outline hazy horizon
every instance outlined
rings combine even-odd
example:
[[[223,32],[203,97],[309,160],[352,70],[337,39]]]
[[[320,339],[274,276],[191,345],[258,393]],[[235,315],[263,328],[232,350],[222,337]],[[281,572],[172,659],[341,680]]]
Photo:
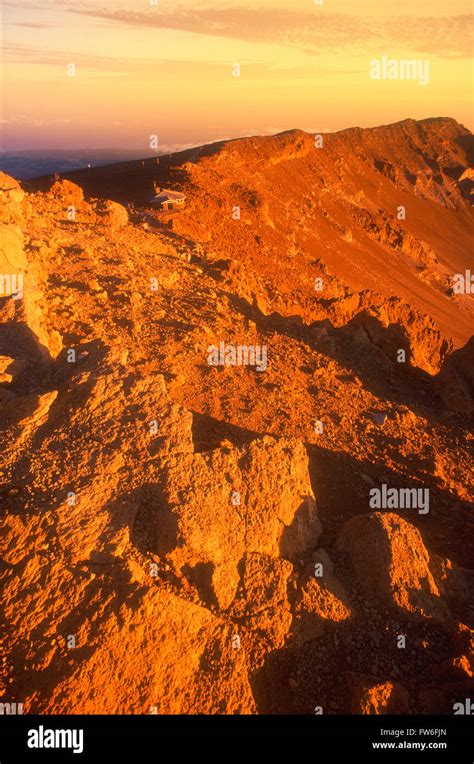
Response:
[[[274,135],[293,130],[301,130],[312,134],[318,132],[313,129],[307,129],[297,126],[293,126],[272,131],[265,130],[226,136],[207,140],[197,140],[193,142],[171,146],[161,146],[155,151],[146,146],[110,144],[85,146],[81,145],[70,145],[59,148],[52,146],[20,146],[13,148],[0,147],[0,154],[38,153],[44,151],[49,153],[66,154],[70,152],[81,152],[85,153],[96,152],[143,152],[143,157],[178,152],[208,144],[230,140],[237,140],[242,138]],[[392,123],[356,124],[347,125],[331,130],[324,128],[319,131],[323,133],[331,133],[360,128],[367,129],[379,127],[385,124],[393,124],[414,118],[408,116]],[[429,119],[457,119],[451,115],[434,115],[417,121]],[[469,129],[468,125],[456,120],[460,124]]]

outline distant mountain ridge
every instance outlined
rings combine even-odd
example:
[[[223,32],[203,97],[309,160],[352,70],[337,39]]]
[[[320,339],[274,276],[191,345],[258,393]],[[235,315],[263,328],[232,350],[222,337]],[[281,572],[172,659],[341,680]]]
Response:
[[[238,261],[259,284],[260,301],[267,292],[267,309],[300,316],[306,321],[320,319],[320,306],[315,309],[314,277],[325,277],[324,297],[334,302],[334,321],[349,321],[365,304],[364,293],[379,294],[379,303],[394,297],[435,319],[443,333],[458,345],[464,344],[472,332],[472,298],[452,294],[453,276],[470,268],[474,246],[474,214],[472,205],[474,136],[453,118],[440,117],[417,121],[412,119],[368,129],[352,128],[319,136],[296,129],[277,134],[222,141],[159,157],[123,162],[62,174],[82,187],[86,196],[111,199],[126,204],[148,206],[155,185],[183,191],[187,198],[186,207],[173,218],[174,231]],[[42,177],[25,184],[29,190],[48,190],[52,177]],[[274,279],[276,271],[280,287],[277,294],[270,294],[261,284]],[[339,302],[344,294],[344,310]]]

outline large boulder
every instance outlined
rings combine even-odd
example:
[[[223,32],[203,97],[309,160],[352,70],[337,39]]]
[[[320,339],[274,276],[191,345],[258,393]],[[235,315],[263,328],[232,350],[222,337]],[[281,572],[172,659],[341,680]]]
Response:
[[[165,500],[168,508],[162,510],[156,523],[156,552],[168,554],[177,570],[185,564],[199,574],[202,596],[213,596],[221,608],[226,609],[232,602],[240,580],[238,565],[245,555],[252,553],[295,561],[316,547],[321,531],[309,475],[307,454],[302,442],[279,440],[267,436],[241,448],[220,448],[207,453],[197,453],[171,461],[166,472]],[[207,594],[203,591],[205,570],[207,573]]]
[[[351,611],[348,606],[348,601],[341,584],[331,576],[324,584],[313,576],[303,582],[296,596],[294,621],[292,627],[292,634],[297,645],[313,639],[323,634],[326,624],[332,624],[342,622],[351,617]]]
[[[465,345],[448,356],[439,373],[434,380],[434,386],[447,408],[460,413],[468,415],[474,413],[474,335]]]
[[[57,179],[52,185],[49,191],[49,194],[66,205],[78,206],[83,202],[84,197],[82,188],[73,182],[66,179]]]
[[[346,329],[351,332],[361,341],[370,342],[393,363],[398,363],[398,352],[403,349],[406,354],[406,362],[425,370],[430,374],[435,374],[439,369],[445,357],[453,348],[451,340],[447,340],[437,328],[434,320],[417,310],[403,303],[397,298],[391,298],[378,307],[372,306],[359,312],[347,325]]]
[[[347,556],[357,582],[362,588],[368,598],[378,600],[388,606],[394,606],[419,615],[443,619],[449,616],[447,609],[440,599],[440,593],[431,571],[429,555],[418,529],[396,514],[376,512],[354,517],[343,526],[337,541],[338,550]]]
[[[237,627],[215,616],[206,609],[155,586],[148,588],[126,582],[128,573],[121,567],[122,582],[113,574],[119,591],[112,593],[110,586],[89,572],[75,578],[58,563],[48,566],[43,555],[32,554],[25,563],[30,589],[16,570],[10,577],[4,591],[6,605],[18,614],[22,636],[34,634],[47,619],[61,618],[62,629],[52,630],[35,657],[37,670],[22,699],[26,712],[43,713],[203,714],[216,713],[256,713],[246,666],[244,644],[237,648],[235,637]],[[67,630],[76,638],[76,649],[67,649]],[[54,680],[45,681],[55,666]]]
[[[127,211],[123,206],[110,200],[100,200],[96,203],[95,210],[98,217],[98,223],[113,228],[120,228],[127,225],[129,219]]]
[[[13,178],[5,173],[0,172],[0,205],[21,204],[24,198],[25,193],[18,182]]]

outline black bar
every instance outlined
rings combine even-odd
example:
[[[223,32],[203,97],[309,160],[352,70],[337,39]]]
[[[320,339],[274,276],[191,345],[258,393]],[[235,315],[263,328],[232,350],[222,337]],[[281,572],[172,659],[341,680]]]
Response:
[[[321,755],[350,756],[352,761],[361,756],[363,761],[369,757],[375,760],[411,755],[421,762],[440,761],[471,764],[474,760],[474,719],[470,716],[264,716],[103,716],[66,715],[62,716],[12,715],[0,717],[0,764],[19,764],[38,761],[108,762],[115,756],[118,762],[129,759],[138,764],[143,761],[160,762],[171,744],[177,755],[193,739],[233,737],[237,738],[262,737],[280,740],[284,737],[303,738],[302,747],[295,749],[294,759],[308,758],[312,750],[311,762],[321,761]],[[220,758],[235,758],[234,742],[232,750],[221,751]],[[33,744],[43,743],[43,748],[28,748],[28,739]],[[51,742],[70,746],[59,748],[46,747]],[[64,735],[55,736],[58,730],[65,731]],[[162,745],[163,741],[169,744],[165,749]],[[78,730],[84,734],[81,741]]]

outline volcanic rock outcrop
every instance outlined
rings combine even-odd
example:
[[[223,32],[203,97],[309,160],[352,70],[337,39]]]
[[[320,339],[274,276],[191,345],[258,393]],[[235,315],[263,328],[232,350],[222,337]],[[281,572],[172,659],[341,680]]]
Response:
[[[465,346],[455,351],[447,358],[435,380],[435,385],[441,397],[448,408],[463,414],[471,415],[474,410],[474,340],[472,336]]]
[[[0,477],[3,670],[0,701],[23,703],[26,713],[349,713],[447,713],[473,690],[473,538],[471,461],[472,381],[471,296],[452,294],[451,277],[469,267],[473,215],[466,192],[470,134],[453,120],[439,119],[324,135],[323,147],[303,131],[225,142],[154,160],[100,168],[20,184],[4,175],[0,179],[1,233],[0,274],[23,278],[22,294],[4,277],[0,305]],[[401,492],[421,487],[429,492],[429,512],[370,505],[370,490],[383,484]],[[148,205],[152,183],[184,191],[186,204],[181,210],[160,212]]]

